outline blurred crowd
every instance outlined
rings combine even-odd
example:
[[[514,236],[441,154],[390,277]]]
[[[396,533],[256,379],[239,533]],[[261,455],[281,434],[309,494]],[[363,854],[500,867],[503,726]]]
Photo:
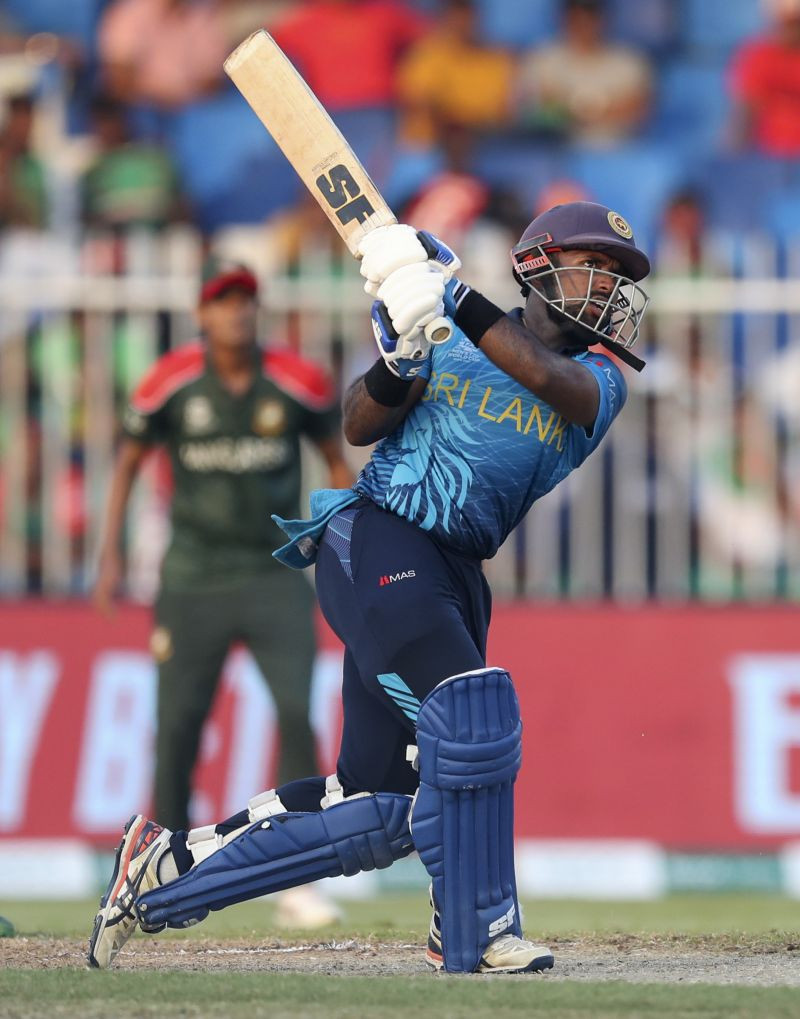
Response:
[[[225,56],[252,31],[264,26],[275,36],[345,133],[392,206],[405,218],[446,238],[481,279],[508,283],[508,249],[536,212],[564,200],[594,199],[621,211],[633,224],[640,244],[655,251],[660,276],[732,275],[751,257],[800,238],[800,0],[68,0],[5,0],[0,6],[0,277],[77,271],[74,252],[113,273],[125,271],[125,238],[142,229],[156,234],[184,223],[209,247],[250,236],[249,257],[264,274],[332,232],[292,170],[222,70]],[[721,561],[764,564],[780,594],[787,525],[800,516],[800,428],[792,386],[800,376],[800,357],[790,351],[787,321],[768,339],[763,372],[748,380],[748,363],[759,342],[740,318],[724,341],[725,363],[708,356],[708,330],[691,315],[681,325],[688,354],[677,361],[657,346],[638,413],[664,474],[690,487],[689,559],[700,561],[698,528],[706,518]],[[23,373],[28,436],[17,444],[7,402],[0,430],[7,461],[0,477],[0,521],[24,513],[29,550],[23,570],[29,590],[49,587],[37,555],[54,525],[70,537],[73,562],[87,561],[86,424],[73,418],[90,381],[84,326],[76,315],[71,321],[27,323],[30,361]],[[134,319],[112,321],[110,363],[119,402],[156,352],[174,342],[163,315],[145,343]],[[765,235],[774,247],[721,257],[706,241],[716,231]],[[641,499],[648,522],[667,512],[676,489],[668,480],[657,493],[653,472]],[[70,434],[57,478],[48,477],[42,443],[49,426]],[[759,275],[794,273],[778,256]],[[698,411],[719,406],[713,425],[698,427]],[[24,479],[25,497],[12,501],[14,479]],[[72,588],[85,589],[86,576],[73,570]],[[736,590],[728,570],[719,590]],[[0,353],[8,329],[0,317]],[[79,363],[78,381],[63,381]]]
[[[795,163],[800,152],[800,0],[422,0],[69,0],[6,0],[0,11],[0,226],[68,228],[80,224],[118,229],[188,220],[208,234],[228,225],[261,223],[294,208],[301,199],[296,180],[222,72],[223,58],[251,31],[264,26],[275,36],[344,130],[393,204],[401,208],[420,201],[455,231],[489,207],[500,216],[529,215],[555,192],[584,193],[617,207],[627,197],[626,214],[644,234],[658,229],[664,209],[676,194],[696,193],[712,225],[739,228],[760,224],[782,233],[800,227]]]

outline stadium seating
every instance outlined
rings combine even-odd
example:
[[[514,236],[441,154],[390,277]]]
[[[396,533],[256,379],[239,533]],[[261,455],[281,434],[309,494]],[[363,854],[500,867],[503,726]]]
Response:
[[[295,173],[284,156],[236,90],[230,86],[214,97],[188,106],[175,115],[169,138],[174,157],[202,228],[209,231],[226,224],[257,223],[280,208],[293,203],[300,195],[300,185]],[[391,169],[391,142],[393,135],[393,116],[384,109],[367,109],[339,113],[336,119],[351,145],[377,181],[381,184]]]
[[[576,152],[563,145],[503,138],[482,144],[476,167],[492,185],[517,189],[522,203],[532,206],[542,188],[554,180],[571,178],[584,185],[593,196],[621,208],[647,232],[659,219],[662,204],[675,188],[690,185],[707,195],[711,224],[730,229],[768,226],[781,235],[799,229],[789,167],[753,154],[726,155],[725,144],[731,106],[725,73],[732,50],[746,38],[764,29],[767,20],[761,2],[751,0],[608,0],[609,37],[644,49],[653,59],[656,82],[653,116],[639,139],[615,152]],[[220,95],[176,113],[167,139],[204,230],[230,222],[254,222],[296,199],[300,188],[285,159],[234,90],[229,86]],[[397,150],[392,112],[381,109],[349,111],[338,116],[339,125],[391,203],[398,207],[443,165],[443,153]],[[83,43],[90,61],[64,93],[68,132],[79,135],[88,131],[88,98],[99,82],[94,52],[97,19],[110,0],[0,0],[1,5],[23,32],[53,31]],[[476,0],[483,39],[519,52],[557,35],[561,0]],[[441,0],[409,0],[412,6],[434,17],[441,8]],[[140,117],[133,122],[147,134],[154,134]],[[156,134],[164,135],[161,119]]]
[[[683,44],[690,50],[707,50],[724,57],[746,37],[762,30],[765,22],[762,4],[756,0],[684,0],[681,21],[683,28]]]
[[[256,117],[231,87],[211,99],[188,106],[175,115],[169,140],[177,166],[201,228],[210,231],[223,224],[258,222],[281,207],[293,202],[299,193],[295,176],[284,157]]]
[[[393,153],[395,133],[395,118],[392,110],[381,107],[370,107],[350,110],[338,111],[332,115],[334,120],[359,158],[378,185],[382,186],[392,171]]]
[[[478,155],[476,166],[479,173],[493,186],[514,189],[526,207],[533,209],[540,191],[554,180],[565,176],[563,150],[520,139],[516,140],[496,139],[486,141],[482,146]]]
[[[558,28],[559,12],[559,0],[482,0],[477,0],[482,36],[486,42],[506,46],[512,49],[524,49],[552,38]]]
[[[672,52],[677,42],[679,17],[674,0],[648,0],[644,2],[632,3],[628,0],[608,0],[608,30],[611,38],[646,51],[656,57]]]
[[[686,169],[687,177],[705,196],[710,223],[715,227],[726,230],[758,230],[766,228],[768,196],[784,193],[791,186],[792,168],[788,161],[777,160],[755,154],[713,154]]]
[[[641,143],[605,151],[580,149],[571,153],[565,162],[566,175],[585,187],[593,199],[619,211],[633,223],[639,243],[649,244],[657,226],[661,211],[671,194],[685,183],[683,165],[679,155],[668,145]]]
[[[81,42],[87,51],[93,49],[96,22],[105,0],[3,0],[2,7],[22,30],[29,32],[49,31]]]
[[[789,192],[782,192],[767,199],[765,210],[765,224],[771,233],[782,240],[796,239],[800,237],[800,196],[795,188]]]
[[[718,148],[730,119],[730,103],[724,75],[719,65],[690,60],[684,57],[666,62],[658,76],[654,115],[648,128],[648,136],[655,140],[667,141],[680,147],[687,159],[695,158],[698,151],[711,151]]]
[[[432,177],[444,169],[444,160],[441,152],[437,149],[409,149],[401,147],[393,151],[391,170],[382,185],[382,193],[391,207],[396,210],[402,209],[403,205]]]

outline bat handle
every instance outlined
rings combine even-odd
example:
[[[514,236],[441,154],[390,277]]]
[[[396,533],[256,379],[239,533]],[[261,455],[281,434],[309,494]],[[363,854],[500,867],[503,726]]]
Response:
[[[453,332],[453,324],[445,317],[440,316],[434,319],[424,327],[424,333],[428,341],[433,345],[445,343],[450,340]]]

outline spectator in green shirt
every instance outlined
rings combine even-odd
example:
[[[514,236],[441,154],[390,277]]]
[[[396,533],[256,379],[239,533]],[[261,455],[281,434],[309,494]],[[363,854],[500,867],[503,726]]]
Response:
[[[34,106],[32,98],[28,95],[15,95],[8,100],[3,125],[0,131],[0,227],[22,227],[42,229],[46,226],[48,210],[46,179],[44,166],[31,150],[31,140]]]
[[[85,173],[81,183],[83,220],[87,225],[115,229],[138,227],[160,228],[175,220],[187,217],[187,204],[182,195],[176,168],[167,151],[158,145],[132,139],[128,128],[126,108],[118,100],[100,94],[94,101],[92,109],[92,122],[98,149],[95,159]]]

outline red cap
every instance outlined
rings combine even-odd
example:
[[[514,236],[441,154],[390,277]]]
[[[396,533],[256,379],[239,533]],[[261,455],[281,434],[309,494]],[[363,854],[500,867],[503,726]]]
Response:
[[[205,262],[202,273],[202,281],[199,299],[201,303],[215,299],[228,290],[235,287],[241,289],[254,296],[258,293],[258,282],[254,273],[244,264],[226,260],[212,255]]]

